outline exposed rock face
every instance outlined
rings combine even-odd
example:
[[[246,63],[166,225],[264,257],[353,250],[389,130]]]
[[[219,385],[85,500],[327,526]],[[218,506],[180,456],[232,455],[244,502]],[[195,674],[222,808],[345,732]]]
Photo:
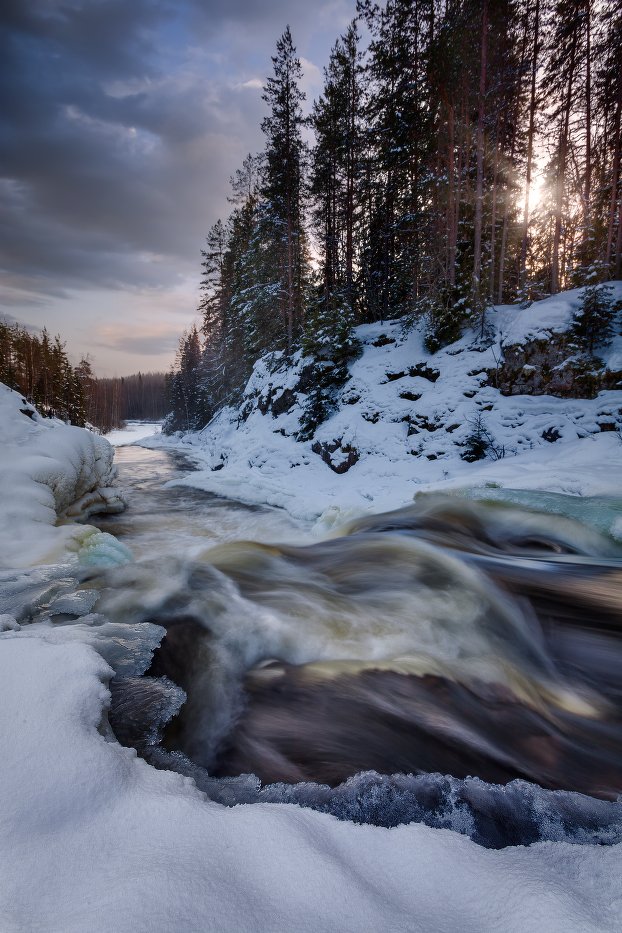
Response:
[[[385,374],[387,382],[392,382],[404,378],[407,374],[411,377],[418,376],[425,379],[430,382],[435,383],[440,375],[440,371],[427,365],[424,361],[412,366],[408,368],[410,369],[394,372],[387,371]]]
[[[568,334],[552,334],[550,340],[536,340],[520,345],[503,347],[503,359],[498,368],[487,371],[488,384],[499,389],[503,395],[551,395],[563,398],[595,398],[600,391],[618,388],[622,385],[622,371],[607,370],[595,360],[587,358],[579,353]]]
[[[262,415],[270,415],[275,418],[288,412],[296,406],[299,401],[299,395],[308,393],[313,385],[314,367],[299,354],[292,359],[280,353],[267,356],[258,371],[258,378],[252,378],[240,403],[239,414],[241,422],[246,421],[255,410],[259,410]]]
[[[343,445],[341,440],[335,440],[331,443],[315,441],[312,446],[312,451],[320,456],[323,461],[337,474],[344,474],[358,461],[359,457],[358,451],[349,445]]]

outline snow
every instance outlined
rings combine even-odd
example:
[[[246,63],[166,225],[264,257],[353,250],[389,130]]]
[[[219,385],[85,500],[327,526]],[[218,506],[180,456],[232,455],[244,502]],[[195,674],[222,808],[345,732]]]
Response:
[[[121,511],[124,506],[120,491],[112,485],[116,475],[113,459],[114,450],[106,440],[89,431],[68,425],[56,420],[43,418],[16,392],[0,384],[0,516],[0,567],[21,567],[66,559],[68,554],[77,554],[83,546],[92,548],[97,529],[87,525],[76,525],[95,513]]]
[[[507,347],[535,339],[546,339],[567,329],[581,297],[579,288],[522,308],[502,305],[487,312],[487,341],[468,331],[460,341],[432,355],[424,349],[422,326],[407,329],[398,321],[361,326],[356,331],[365,351],[350,367],[350,378],[342,390],[336,412],[317,430],[314,440],[356,449],[360,460],[344,474],[334,473],[312,449],[312,444],[295,441],[304,398],[300,396],[292,409],[275,417],[260,412],[256,398],[279,397],[285,389],[294,389],[304,361],[298,354],[289,366],[276,355],[258,361],[239,409],[224,409],[202,432],[149,439],[143,445],[176,448],[189,453],[199,468],[180,482],[236,499],[282,507],[298,518],[317,520],[322,531],[354,515],[400,507],[419,492],[493,483],[516,489],[542,489],[578,496],[614,496],[622,493],[622,390],[604,391],[592,400],[525,395],[504,396],[487,381],[486,370],[495,370]],[[459,456],[479,416],[493,444],[489,458],[468,464]],[[622,337],[616,337],[609,348],[598,353],[611,369],[622,354]],[[622,298],[622,283],[611,283],[613,298]],[[247,401],[253,409],[245,421],[240,415]],[[559,440],[550,443],[551,431]],[[334,458],[346,457],[337,450]]]
[[[107,720],[112,671],[133,671],[125,655],[133,646],[142,671],[162,632],[156,627],[117,623],[92,615],[88,594],[61,580],[78,556],[84,563],[120,563],[130,558],[119,541],[82,522],[96,511],[122,509],[109,441],[90,432],[41,418],[17,393],[0,386],[0,568],[19,568],[2,576],[4,604],[0,610],[0,865],[0,930],[15,933],[41,929],[52,933],[178,931],[253,933],[404,931],[604,932],[620,928],[622,847],[543,842],[491,851],[452,831],[413,823],[389,829],[356,824],[291,804],[259,803],[228,808],[207,798],[188,776],[154,768],[115,740]],[[398,321],[358,328],[365,353],[353,364],[336,413],[317,431],[318,440],[356,446],[361,458],[346,474],[336,475],[307,444],[294,441],[301,404],[276,418],[254,409],[245,422],[229,409],[198,435],[141,438],[145,446],[169,446],[186,451],[202,467],[182,482],[239,499],[282,506],[296,516],[315,519],[322,533],[357,514],[399,506],[420,492],[439,488],[494,495],[513,490],[547,490],[575,497],[621,496],[622,446],[617,431],[600,432],[600,424],[621,424],[622,391],[603,392],[593,401],[502,395],[483,383],[482,370],[494,366],[504,346],[567,327],[577,296],[572,292],[522,311],[502,307],[491,313],[494,343],[483,347],[472,334],[433,356],[424,351],[421,331],[404,332]],[[461,445],[479,411],[502,459],[467,464],[460,459]],[[52,615],[73,612],[79,621],[26,624],[17,604],[24,579],[37,586]],[[296,386],[296,369],[275,369],[260,361],[247,392]],[[112,443],[134,442],[147,425],[113,434]],[[541,435],[555,427],[561,439],[549,444]],[[424,374],[425,366],[440,371],[435,382]],[[609,530],[622,538],[622,517]],[[617,360],[615,344],[606,361]]]
[[[330,816],[288,805],[260,804],[229,809],[206,800],[191,780],[174,773],[156,770],[111,738],[105,719],[110,668],[90,646],[62,637],[71,627],[0,634],[0,728],[2,736],[0,835],[2,882],[0,889],[0,929],[15,931],[131,933],[152,930],[288,933],[292,931],[475,931],[606,931],[618,927],[621,847],[576,846],[565,843],[539,843],[529,847],[489,851],[454,833],[413,824],[389,829],[340,822]]]
[[[161,422],[135,421],[126,421],[124,428],[111,431],[105,436],[108,442],[114,446],[125,446],[159,434],[161,430]]]

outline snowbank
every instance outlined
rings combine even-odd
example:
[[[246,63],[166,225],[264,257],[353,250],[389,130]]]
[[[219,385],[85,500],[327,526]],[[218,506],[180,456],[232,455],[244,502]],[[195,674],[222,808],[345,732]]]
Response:
[[[0,383],[0,568],[20,567],[63,560],[67,553],[88,545],[90,539],[99,534],[95,528],[76,525],[95,513],[121,511],[124,506],[119,490],[112,487],[116,473],[113,463],[114,450],[106,440],[86,430],[43,417],[17,393]]]
[[[622,849],[547,843],[495,851],[483,849],[454,832],[412,825],[388,829],[350,824],[290,805],[239,806],[232,810],[207,801],[188,778],[154,769],[110,738],[105,718],[110,668],[91,647],[63,637],[63,627],[41,632],[6,632],[0,635],[1,781],[4,802],[0,812],[0,858],[3,864],[0,891],[0,928],[9,931],[44,929],[50,933],[166,931],[237,933],[408,931],[543,931],[608,931],[618,927]]]
[[[496,483],[521,489],[542,489],[575,495],[619,495],[622,491],[622,390],[601,391],[593,399],[576,399],[539,395],[504,395],[492,384],[506,348],[536,340],[550,340],[553,335],[567,330],[581,298],[579,288],[523,308],[505,305],[488,311],[485,340],[473,332],[433,355],[423,348],[424,326],[408,330],[398,320],[357,328],[364,352],[350,367],[350,378],[340,393],[336,413],[318,428],[312,443],[295,441],[305,397],[295,390],[304,361],[297,356],[292,363],[268,366],[265,359],[258,361],[239,409],[224,409],[202,432],[148,440],[144,446],[171,446],[187,451],[201,467],[181,482],[244,501],[281,506],[298,518],[314,519],[321,515],[324,524],[364,511],[381,511],[402,506],[419,491]],[[470,464],[461,458],[469,437],[479,425],[488,442],[487,458]],[[618,336],[601,356],[608,371],[616,368],[622,356],[622,337]],[[340,475],[325,462],[341,467],[353,450],[359,459]],[[284,401],[275,417],[266,400]],[[622,283],[612,283],[614,298],[622,298]],[[330,455],[322,459],[314,449]]]

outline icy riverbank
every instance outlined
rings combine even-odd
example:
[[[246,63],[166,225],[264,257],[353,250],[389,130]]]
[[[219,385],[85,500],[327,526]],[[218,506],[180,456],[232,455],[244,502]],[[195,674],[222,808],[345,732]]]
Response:
[[[107,441],[115,447],[138,443],[146,439],[159,435],[161,430],[161,422],[133,421],[128,421],[123,428],[112,430],[105,436]]]
[[[113,486],[116,473],[113,461],[114,449],[105,439],[87,430],[44,418],[16,392],[0,384],[0,568],[24,567],[59,561],[87,545],[89,540],[98,530],[82,523],[96,513],[122,511],[124,504],[120,490]]]

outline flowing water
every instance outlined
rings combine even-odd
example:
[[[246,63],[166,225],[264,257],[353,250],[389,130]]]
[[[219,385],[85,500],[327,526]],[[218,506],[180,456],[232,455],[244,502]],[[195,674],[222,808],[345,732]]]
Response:
[[[114,667],[110,721],[120,742],[133,746],[156,767],[176,769],[192,777],[209,797],[222,803],[291,802],[332,813],[341,818],[388,826],[415,820],[456,829],[488,847],[550,839],[606,844],[622,840],[622,565],[620,544],[603,532],[621,515],[619,500],[574,500],[549,494],[493,495],[486,501],[430,494],[398,512],[361,518],[325,541],[277,510],[245,506],[185,487],[164,485],[190,469],[183,459],[161,452],[122,447],[118,453],[121,483],[128,487],[128,512],[101,520],[98,526],[128,546],[136,559],[122,566],[85,571],[78,589],[68,573],[43,573],[33,580],[21,621],[71,627],[99,649]]]

